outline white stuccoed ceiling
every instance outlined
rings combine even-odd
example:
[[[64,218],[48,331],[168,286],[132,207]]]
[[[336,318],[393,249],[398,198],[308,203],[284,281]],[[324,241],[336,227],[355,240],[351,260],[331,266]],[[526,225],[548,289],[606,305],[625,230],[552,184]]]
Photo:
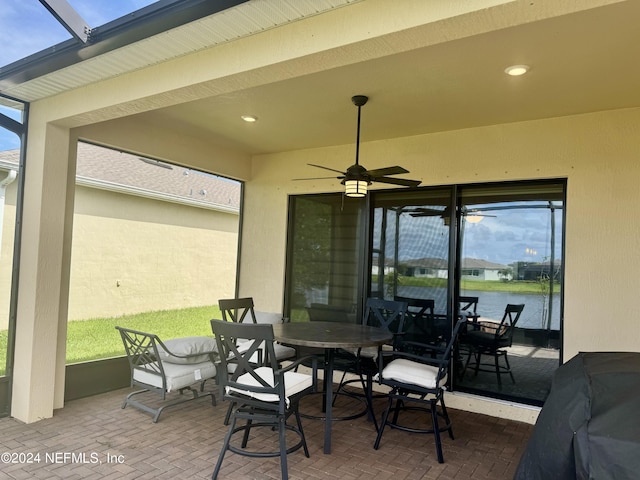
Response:
[[[313,74],[289,74],[283,70],[281,79],[200,100],[138,114],[140,121],[168,125],[176,131],[255,154],[351,143],[355,140],[356,110],[349,99],[354,94],[368,95],[371,101],[363,108],[362,141],[513,122],[640,106],[640,1],[535,0],[450,2],[430,1],[442,18],[418,19],[415,27],[389,33],[329,47]],[[207,48],[320,15],[341,15],[354,22],[349,13],[370,2],[383,5],[379,0],[253,0],[245,4],[101,56],[13,87],[7,94],[31,101]],[[521,78],[504,75],[505,66],[523,63],[531,66],[531,71]],[[255,114],[260,120],[249,126],[238,120],[241,114]]]

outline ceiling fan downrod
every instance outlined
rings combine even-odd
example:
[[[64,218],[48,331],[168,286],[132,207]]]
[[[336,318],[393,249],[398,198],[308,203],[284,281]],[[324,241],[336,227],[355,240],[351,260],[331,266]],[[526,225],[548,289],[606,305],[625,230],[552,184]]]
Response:
[[[361,113],[361,107],[365,105],[368,101],[368,97],[363,95],[356,95],[351,98],[353,104],[358,107],[357,127],[356,146],[355,165],[359,165],[359,157],[360,135]]]

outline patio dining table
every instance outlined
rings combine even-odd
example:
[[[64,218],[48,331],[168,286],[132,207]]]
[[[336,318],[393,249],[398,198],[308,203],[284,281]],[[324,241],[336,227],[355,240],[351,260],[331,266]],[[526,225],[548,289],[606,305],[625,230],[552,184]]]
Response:
[[[332,414],[333,384],[334,357],[336,349],[343,348],[348,349],[383,345],[392,339],[392,334],[384,329],[357,324],[329,322],[288,322],[273,325],[274,336],[277,341],[286,344],[308,347],[324,348],[324,361],[325,397],[324,402],[325,410],[324,443],[324,454],[331,453],[331,427],[333,419]]]

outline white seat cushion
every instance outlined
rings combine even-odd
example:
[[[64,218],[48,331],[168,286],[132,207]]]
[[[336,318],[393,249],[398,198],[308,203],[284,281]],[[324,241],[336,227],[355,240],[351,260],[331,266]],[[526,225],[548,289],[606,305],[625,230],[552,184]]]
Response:
[[[278,324],[283,322],[283,318],[281,314],[269,312],[255,311],[256,322],[259,324]]]
[[[293,395],[302,391],[312,386],[312,376],[296,372],[291,371],[284,374],[285,389],[285,393],[287,405],[289,405],[289,398]],[[268,402],[278,402],[280,397],[276,394],[257,393],[236,388],[227,387],[227,392],[231,391],[235,391],[241,394],[260,400]],[[272,386],[274,385],[274,381],[273,370],[268,367],[258,367],[255,371],[262,379]],[[238,378],[237,382],[245,384],[249,386],[257,387],[261,385],[251,374],[245,373]]]
[[[382,372],[383,379],[390,379],[401,382],[415,385],[430,389],[434,389],[438,387],[437,377],[438,373],[438,368],[433,366],[420,363],[405,359],[395,359],[386,366]],[[446,383],[447,377],[446,375],[441,380],[442,384]]]
[[[163,362],[167,385],[166,391],[169,392],[183,388],[206,379],[213,378],[216,376],[216,367],[212,362],[208,361],[196,364],[179,364]],[[162,378],[159,374],[155,374],[150,371],[137,368],[133,370],[133,377],[136,381],[162,389]],[[159,371],[157,362],[153,362],[149,367]]]
[[[377,361],[379,349],[379,347],[375,346],[368,347],[363,347],[359,349],[355,348],[356,349],[344,349],[355,356],[358,356],[359,351],[360,356],[364,358],[368,358],[374,361]],[[392,345],[382,344],[382,351],[392,351],[393,349]]]
[[[284,345],[278,343],[274,343],[274,351],[276,356],[276,360],[282,360],[294,357],[296,356],[296,351],[294,348]]]

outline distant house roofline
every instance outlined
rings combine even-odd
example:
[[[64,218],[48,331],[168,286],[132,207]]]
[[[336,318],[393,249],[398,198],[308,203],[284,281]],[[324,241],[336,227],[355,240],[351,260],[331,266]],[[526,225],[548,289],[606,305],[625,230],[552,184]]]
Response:
[[[241,183],[236,181],[155,160],[86,143],[78,142],[78,160],[76,176],[76,185],[151,199],[180,204],[238,215],[240,207]],[[0,169],[8,171],[17,169],[19,164],[19,150],[0,151]],[[170,168],[157,168],[166,165]],[[189,175],[189,173],[198,173],[198,175]]]

